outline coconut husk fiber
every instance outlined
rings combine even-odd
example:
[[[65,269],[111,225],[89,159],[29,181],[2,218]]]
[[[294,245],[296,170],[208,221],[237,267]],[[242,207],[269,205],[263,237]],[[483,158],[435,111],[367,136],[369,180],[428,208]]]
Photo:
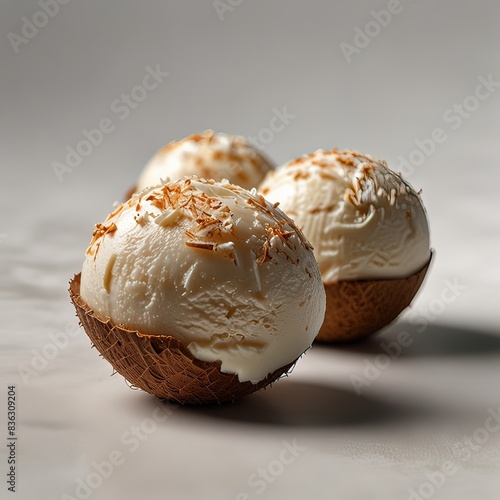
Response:
[[[419,289],[427,273],[432,257],[429,262],[418,272],[406,278],[400,279],[354,280],[344,280],[329,284],[325,284],[327,302],[325,320],[316,338],[319,342],[342,342],[358,340],[376,332],[396,319],[403,310],[408,307]]]
[[[69,293],[81,323],[93,344],[105,359],[134,386],[158,397],[180,404],[198,405],[205,404],[219,404],[233,401],[256,391],[268,385],[290,371],[296,361],[280,368],[255,385],[249,381],[240,382],[237,375],[222,373],[220,369],[221,362],[206,362],[195,359],[183,343],[172,336],[144,335],[137,331],[128,330],[97,317],[80,296],[80,273],[70,281]]]

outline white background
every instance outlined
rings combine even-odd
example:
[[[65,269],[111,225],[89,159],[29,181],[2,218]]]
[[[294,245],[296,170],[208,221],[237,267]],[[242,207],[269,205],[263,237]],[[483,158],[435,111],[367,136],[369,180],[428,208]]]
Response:
[[[500,301],[500,219],[498,150],[500,105],[500,5],[497,1],[401,0],[390,21],[379,26],[372,13],[397,5],[397,1],[234,1],[219,1],[219,14],[211,1],[70,1],[45,18],[40,2],[3,0],[0,18],[1,93],[0,272],[0,443],[6,443],[7,385],[17,385],[17,494],[7,492],[7,446],[0,445],[1,498],[36,499],[84,498],[101,499],[234,499],[239,498],[323,499],[498,498],[500,494],[500,433],[490,415],[500,412]],[[352,148],[387,160],[393,169],[401,170],[422,195],[430,219],[435,257],[431,271],[411,310],[377,337],[350,347],[313,346],[288,378],[232,406],[193,409],[158,406],[154,398],[131,389],[98,355],[77,323],[66,289],[70,277],[79,271],[92,229],[135,182],[145,162],[164,143],[207,128],[259,138],[265,152],[279,164],[319,148]],[[73,148],[106,117],[114,128],[72,171],[56,176],[54,162],[64,164],[68,147]],[[132,108],[116,112],[117,100],[141,83],[149,68],[158,68],[169,75]],[[390,361],[383,348],[407,331],[411,341]],[[277,110],[294,115],[280,132],[264,132]],[[96,474],[94,463],[101,463],[114,454],[122,459],[110,474]],[[479,102],[473,97],[481,78],[494,82]],[[78,482],[91,480],[92,488],[77,490]],[[426,141],[439,128],[441,143]],[[357,394],[352,377],[366,381]],[[41,26],[30,32],[24,18]],[[295,443],[297,456],[282,451]],[[427,144],[427,153],[418,153],[418,142]],[[347,58],[344,53],[348,43],[356,50]],[[412,168],[404,167],[401,159],[413,159]],[[455,105],[466,106],[461,117]]]

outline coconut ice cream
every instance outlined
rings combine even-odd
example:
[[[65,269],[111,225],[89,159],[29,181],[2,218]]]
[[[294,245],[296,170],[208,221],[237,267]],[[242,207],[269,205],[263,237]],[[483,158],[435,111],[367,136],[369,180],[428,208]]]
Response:
[[[324,282],[329,283],[342,280],[379,279],[407,277],[421,269],[429,261],[430,255],[429,231],[426,214],[418,193],[397,174],[388,168],[386,163],[354,151],[319,151],[295,160],[268,174],[260,187],[260,192],[272,202],[280,202],[280,208],[288,214],[303,231],[313,246]]]
[[[386,163],[355,151],[339,151],[335,149],[330,151],[320,150],[290,162],[267,175],[260,187],[260,192],[272,202],[279,202],[280,206],[302,230],[313,246],[327,294],[327,310],[325,320],[317,340],[337,341],[357,339],[374,333],[392,321],[408,306],[418,290],[425,276],[431,257],[427,217],[419,194],[399,175],[389,169]]]
[[[232,183],[248,189],[258,186],[268,171],[272,169],[273,165],[258,149],[253,146],[243,137],[208,130],[200,134],[194,134],[181,140],[171,142],[159,150],[151,159],[145,167],[139,178],[136,190],[140,191],[148,187],[154,186],[167,179],[176,180],[185,176],[194,175],[203,178],[219,181],[226,179]]]
[[[139,193],[120,206],[101,224],[97,224],[82,268],[80,296],[100,319],[129,330],[136,330],[145,335],[167,335],[179,339],[197,360],[220,363],[220,372],[236,374],[241,382],[257,383],[275,370],[296,360],[311,344],[322,324],[325,311],[325,294],[319,270],[310,244],[289,217],[258,194],[226,182],[216,182],[193,177],[169,182]]]

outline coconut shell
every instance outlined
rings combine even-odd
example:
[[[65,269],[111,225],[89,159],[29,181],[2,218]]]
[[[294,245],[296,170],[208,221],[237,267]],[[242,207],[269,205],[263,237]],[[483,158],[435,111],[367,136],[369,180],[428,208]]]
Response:
[[[134,386],[158,397],[180,404],[198,405],[230,402],[252,393],[270,384],[290,371],[296,361],[278,369],[261,381],[255,384],[248,381],[240,382],[237,375],[224,373],[220,371],[221,362],[208,362],[197,360],[180,340],[172,336],[144,335],[137,331],[131,331],[115,325],[109,320],[104,321],[96,316],[80,296],[80,273],[70,281],[69,293],[81,323],[93,344],[105,359]]]
[[[326,298],[326,313],[324,322],[316,338],[317,341],[326,342],[342,342],[358,340],[376,332],[394,320],[410,304],[420,287],[428,270],[430,261],[418,272],[406,278],[400,279],[354,280],[342,280],[335,283],[325,284]]]

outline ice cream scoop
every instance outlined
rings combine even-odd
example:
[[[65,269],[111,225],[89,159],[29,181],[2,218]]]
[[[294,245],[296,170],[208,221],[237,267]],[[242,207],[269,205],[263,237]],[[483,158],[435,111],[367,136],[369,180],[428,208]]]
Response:
[[[122,329],[120,342],[136,344],[139,338],[156,339],[163,347],[142,347],[145,352],[168,350],[162,341],[173,337],[177,349],[190,360],[187,366],[203,364],[217,383],[225,376],[256,389],[271,382],[308,349],[322,324],[325,310],[325,295],[318,266],[309,242],[286,215],[259,195],[229,183],[189,177],[143,191],[122,204],[102,224],[97,224],[84,262],[78,289],[73,286],[73,295],[78,296],[98,321]],[[178,378],[169,375],[156,395],[182,402],[216,402],[237,397],[239,392],[207,385],[194,384],[194,394],[185,391],[179,396]],[[114,362],[115,368],[127,377],[129,369]],[[119,357],[121,347],[116,344],[114,358]],[[133,383],[140,386],[142,380],[136,376]],[[144,378],[149,379],[149,371],[144,371]],[[78,313],[86,317],[85,310]]]
[[[386,163],[354,151],[339,151],[335,149],[330,151],[320,150],[292,161],[268,174],[258,190],[272,202],[279,202],[280,206],[302,230],[313,246],[328,295],[336,294],[328,302],[326,320],[318,338],[325,340],[353,339],[372,333],[394,319],[409,303],[420,286],[421,280],[415,278],[408,287],[408,279],[426,269],[431,256],[427,216],[419,195],[402,177],[389,169]],[[380,287],[383,281],[391,285],[382,292]],[[406,293],[396,291],[404,282]],[[328,318],[333,314],[337,315],[335,319]],[[339,294],[340,286],[345,291]],[[367,293],[372,298],[366,301]]]
[[[138,191],[158,184],[165,179],[176,180],[184,176],[193,175],[204,178],[219,181],[226,179],[232,183],[248,189],[258,186],[267,172],[273,168],[272,163],[256,148],[243,137],[208,130],[200,134],[194,134],[181,140],[171,142],[159,150],[151,159],[145,167],[139,178],[136,189]]]

